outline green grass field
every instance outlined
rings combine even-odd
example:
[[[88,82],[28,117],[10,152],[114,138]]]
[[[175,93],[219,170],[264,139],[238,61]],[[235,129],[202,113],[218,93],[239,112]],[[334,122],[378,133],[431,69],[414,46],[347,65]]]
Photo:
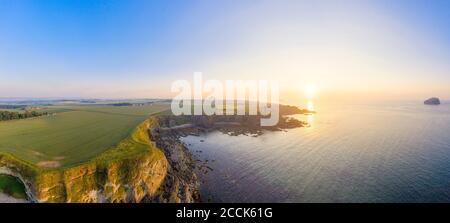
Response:
[[[137,125],[151,115],[168,109],[169,105],[162,105],[155,104],[143,106],[128,106],[120,107],[100,105],[56,106],[49,106],[42,111],[49,111],[55,115],[19,120],[6,121],[0,122],[0,153],[5,152],[11,154],[20,159],[44,167],[61,167],[73,165],[90,159],[104,151],[117,145],[122,139],[126,138]]]
[[[4,175],[0,174],[0,193],[4,193],[15,198],[21,199],[25,199],[27,196],[26,194],[24,185],[15,177],[7,175]]]

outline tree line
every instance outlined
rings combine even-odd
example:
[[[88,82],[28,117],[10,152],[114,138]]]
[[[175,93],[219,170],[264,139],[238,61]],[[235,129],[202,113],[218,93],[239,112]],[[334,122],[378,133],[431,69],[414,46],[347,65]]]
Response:
[[[0,104],[0,109],[25,109],[26,107],[26,105],[12,105],[4,104]]]
[[[26,111],[22,113],[20,112],[2,111],[0,111],[0,121],[12,120],[17,119],[23,119],[27,118],[43,116],[44,115],[48,115],[48,113],[46,112],[41,113],[34,111]]]

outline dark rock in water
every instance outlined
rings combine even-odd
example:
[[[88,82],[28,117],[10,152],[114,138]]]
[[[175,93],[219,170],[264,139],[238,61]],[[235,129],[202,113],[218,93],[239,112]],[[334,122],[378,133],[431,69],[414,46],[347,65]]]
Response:
[[[439,105],[440,103],[440,102],[439,98],[434,97],[432,98],[431,98],[425,101],[424,104],[429,105]]]

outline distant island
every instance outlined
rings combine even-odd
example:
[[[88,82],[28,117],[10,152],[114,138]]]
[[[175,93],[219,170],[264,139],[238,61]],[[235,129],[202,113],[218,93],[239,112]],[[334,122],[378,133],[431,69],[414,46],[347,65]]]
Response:
[[[440,103],[440,102],[439,98],[435,97],[431,97],[433,98],[430,98],[424,101],[424,104],[427,105],[439,105]]]

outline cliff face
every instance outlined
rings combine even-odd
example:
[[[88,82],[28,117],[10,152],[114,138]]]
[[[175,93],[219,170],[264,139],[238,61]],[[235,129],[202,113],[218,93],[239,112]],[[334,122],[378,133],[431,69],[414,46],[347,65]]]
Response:
[[[157,147],[162,149],[169,163],[168,174],[164,181],[164,185],[160,188],[160,195],[157,201],[160,202],[166,202],[187,203],[200,201],[200,197],[198,189],[199,187],[199,183],[196,174],[194,173],[195,165],[195,160],[184,144],[179,140],[178,135],[170,131],[162,131],[159,127],[155,126],[150,129],[150,135],[152,140],[155,141]]]
[[[150,155],[146,154],[139,157],[109,162],[106,166],[97,165],[94,163],[77,166],[63,171],[54,171],[40,174],[30,188],[38,201],[43,202],[141,202],[145,196],[153,197],[167,174],[168,162],[164,159],[156,160]]]
[[[192,193],[187,193],[179,190],[196,191],[195,184],[184,183],[185,176],[179,177],[180,173],[171,166],[176,164],[166,158],[163,150],[159,149],[149,137],[149,127],[157,125],[157,119],[150,119],[138,126],[133,133],[116,147],[106,152],[95,159],[79,165],[62,169],[50,169],[42,170],[6,155],[0,155],[0,166],[12,173],[16,173],[25,184],[31,199],[38,202],[153,202],[193,202]],[[196,179],[195,175],[186,178],[190,179]],[[185,189],[192,184],[193,188]]]

